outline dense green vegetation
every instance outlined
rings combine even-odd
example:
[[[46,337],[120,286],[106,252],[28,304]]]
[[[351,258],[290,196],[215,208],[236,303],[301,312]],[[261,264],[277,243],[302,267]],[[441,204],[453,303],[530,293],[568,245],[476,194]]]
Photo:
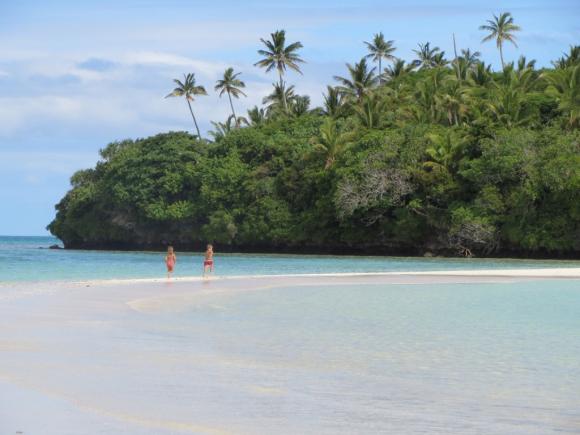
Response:
[[[579,256],[580,245],[580,47],[573,47],[549,69],[536,69],[535,62],[522,57],[496,73],[468,49],[449,61],[441,50],[427,43],[418,45],[416,60],[408,64],[394,56],[395,45],[378,33],[367,46],[369,55],[348,67],[345,75],[335,76],[338,86],[329,86],[322,107],[310,108],[309,96],[298,95],[283,79],[287,68],[299,71],[301,43],[286,44],[283,30],[265,42],[257,65],[279,73],[272,94],[263,99],[265,107],[249,110],[246,116],[236,115],[231,97],[243,96],[244,83],[229,68],[214,89],[228,96],[232,114],[225,122],[214,123],[213,142],[184,132],[171,132],[144,139],[113,142],[101,151],[101,159],[95,168],[76,172],[71,179],[72,188],[57,206],[57,216],[48,228],[69,247],[122,248],[159,248],[165,243],[194,249],[211,240],[222,250],[389,253],[413,254]],[[498,45],[515,41],[513,19],[503,14],[482,27]],[[187,75],[170,96],[185,96],[189,105],[194,95],[205,95],[205,88],[196,85],[194,75]],[[387,65],[379,74],[369,61]]]

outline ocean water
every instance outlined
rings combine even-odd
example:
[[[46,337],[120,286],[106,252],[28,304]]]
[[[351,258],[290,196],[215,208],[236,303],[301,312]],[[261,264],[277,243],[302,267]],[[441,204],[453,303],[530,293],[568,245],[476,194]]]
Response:
[[[62,243],[53,237],[28,237],[0,236],[0,282],[31,281],[70,281],[118,278],[153,278],[165,276],[164,252],[87,251],[83,250],[48,250],[48,246]],[[220,254],[218,245],[215,262],[215,274],[220,276],[265,275],[312,273],[371,272],[489,269],[541,268],[558,267],[580,267],[580,261],[549,261],[494,259],[461,259],[394,257],[377,257],[235,254]],[[177,252],[178,260],[174,276],[200,276],[202,269],[203,253],[187,253]]]

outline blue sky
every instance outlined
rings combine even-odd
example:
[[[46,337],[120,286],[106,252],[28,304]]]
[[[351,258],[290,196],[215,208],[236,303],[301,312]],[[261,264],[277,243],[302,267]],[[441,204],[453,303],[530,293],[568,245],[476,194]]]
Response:
[[[508,46],[505,51],[506,59],[514,59],[521,54],[538,60],[538,66],[547,65],[571,45],[580,43],[580,2],[571,0],[539,1],[467,1],[450,0],[445,2],[344,0],[322,1],[236,1],[204,2],[177,0],[158,1],[150,0],[52,1],[0,0],[0,205],[0,235],[41,235],[54,215],[54,205],[68,189],[70,175],[77,169],[95,165],[98,150],[113,140],[139,137],[170,130],[191,130],[192,126],[184,101],[163,99],[172,88],[171,80],[187,72],[195,72],[199,82],[210,91],[215,81],[227,66],[234,66],[246,81],[248,98],[235,102],[240,112],[260,102],[276,78],[253,67],[260,38],[277,29],[285,28],[290,41],[299,40],[305,45],[301,55],[307,61],[302,78],[292,73],[288,79],[300,93],[309,94],[315,104],[320,102],[324,86],[333,82],[332,76],[345,73],[344,63],[357,61],[365,54],[363,42],[381,30],[389,40],[394,38],[398,57],[411,60],[417,43],[428,41],[452,54],[451,33],[455,33],[459,47],[480,50],[485,61],[497,66],[500,61],[494,43],[481,44],[482,33],[477,28],[494,13],[510,10],[523,30],[518,36],[519,48]],[[195,103],[196,114],[204,131],[210,128],[210,120],[224,120],[229,112],[227,101],[212,92]]]

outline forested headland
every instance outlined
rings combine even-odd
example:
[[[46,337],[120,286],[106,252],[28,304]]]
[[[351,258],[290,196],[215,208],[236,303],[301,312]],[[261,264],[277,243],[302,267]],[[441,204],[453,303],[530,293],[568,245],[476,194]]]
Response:
[[[189,72],[168,96],[185,99],[184,115],[191,116],[194,133],[169,132],[142,139],[112,142],[100,151],[100,160],[93,169],[80,170],[71,177],[72,188],[56,206],[57,215],[47,228],[69,248],[120,249],[161,249],[168,243],[179,249],[197,249],[211,241],[222,251],[388,254],[415,255],[580,257],[580,46],[572,46],[563,54],[555,54],[551,68],[537,68],[534,61],[523,56],[513,61],[504,59],[503,46],[515,42],[519,29],[510,14],[500,14],[481,26],[483,38],[497,45],[502,67],[494,72],[475,50],[461,49],[449,55],[428,43],[418,45],[415,59],[408,62],[396,57],[396,44],[379,33],[363,45],[365,57],[347,66],[326,89],[322,107],[311,107],[308,95],[299,95],[286,80],[288,70],[300,71],[302,43],[288,41],[284,31],[277,31],[262,41],[256,66],[277,75],[271,94],[265,97],[262,106],[237,114],[234,103],[245,96],[242,75],[229,67],[214,87],[232,111],[228,120],[215,123],[208,139],[201,136],[195,114],[203,116],[203,96],[209,91]]]

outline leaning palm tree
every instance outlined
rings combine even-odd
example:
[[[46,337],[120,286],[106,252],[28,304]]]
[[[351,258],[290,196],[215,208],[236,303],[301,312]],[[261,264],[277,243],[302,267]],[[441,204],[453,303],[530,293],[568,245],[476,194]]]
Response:
[[[196,85],[195,80],[195,76],[192,72],[184,75],[184,80],[182,83],[179,79],[174,79],[174,81],[177,86],[172,92],[164,98],[175,97],[185,97],[196,129],[198,138],[201,139],[200,131],[195,117],[191,106],[191,102],[194,101],[194,96],[201,95],[208,95],[204,87]]]
[[[279,77],[279,84],[280,90],[284,88],[283,76],[288,67],[302,75],[299,64],[304,62],[297,53],[299,49],[303,47],[302,42],[295,42],[286,46],[285,30],[278,30],[270,35],[272,40],[259,39],[267,49],[258,50],[258,54],[264,57],[253,65],[266,68],[266,72],[277,69]],[[285,97],[283,101],[284,109],[288,114],[288,105]]]
[[[479,26],[479,29],[490,32],[487,36],[482,39],[482,42],[486,42],[495,39],[498,48],[500,53],[501,65],[502,63],[502,70],[505,66],[503,55],[503,43],[506,41],[510,42],[517,47],[515,40],[516,38],[514,33],[521,30],[521,28],[514,24],[514,20],[510,12],[499,14],[499,17],[493,14],[494,20],[487,20],[487,24]]]
[[[412,50],[417,55],[417,59],[414,60],[414,64],[421,69],[428,69],[437,66],[437,62],[443,60],[444,52],[441,52],[440,48],[436,46],[431,49],[429,41],[424,44],[418,43],[419,50]]]
[[[391,60],[395,57],[391,54],[397,49],[393,46],[394,42],[393,40],[385,41],[384,36],[382,32],[374,35],[373,42],[371,43],[364,41],[368,49],[369,53],[365,58],[372,58],[373,61],[378,62],[379,70],[378,68],[379,78],[379,82],[382,83],[382,58]]]
[[[334,76],[334,79],[338,81],[341,85],[337,88],[345,95],[355,97],[360,102],[364,95],[368,94],[369,91],[376,86],[378,79],[375,75],[375,68],[369,69],[365,58],[363,58],[358,62],[353,65],[346,63],[350,78],[346,78],[339,76]]]
[[[222,78],[216,82],[214,89],[215,91],[219,91],[220,98],[224,93],[227,93],[229,100],[234,120],[237,120],[232,100],[232,96],[238,99],[240,95],[246,96],[246,94],[240,89],[245,87],[245,83],[237,78],[241,73],[234,73],[234,69],[231,67],[226,69]]]
[[[319,130],[319,134],[311,139],[311,142],[316,150],[325,156],[325,164],[324,169],[327,170],[333,165],[337,157],[345,151],[349,147],[353,137],[352,132],[341,132],[338,127],[335,120],[329,117],[324,120]]]

